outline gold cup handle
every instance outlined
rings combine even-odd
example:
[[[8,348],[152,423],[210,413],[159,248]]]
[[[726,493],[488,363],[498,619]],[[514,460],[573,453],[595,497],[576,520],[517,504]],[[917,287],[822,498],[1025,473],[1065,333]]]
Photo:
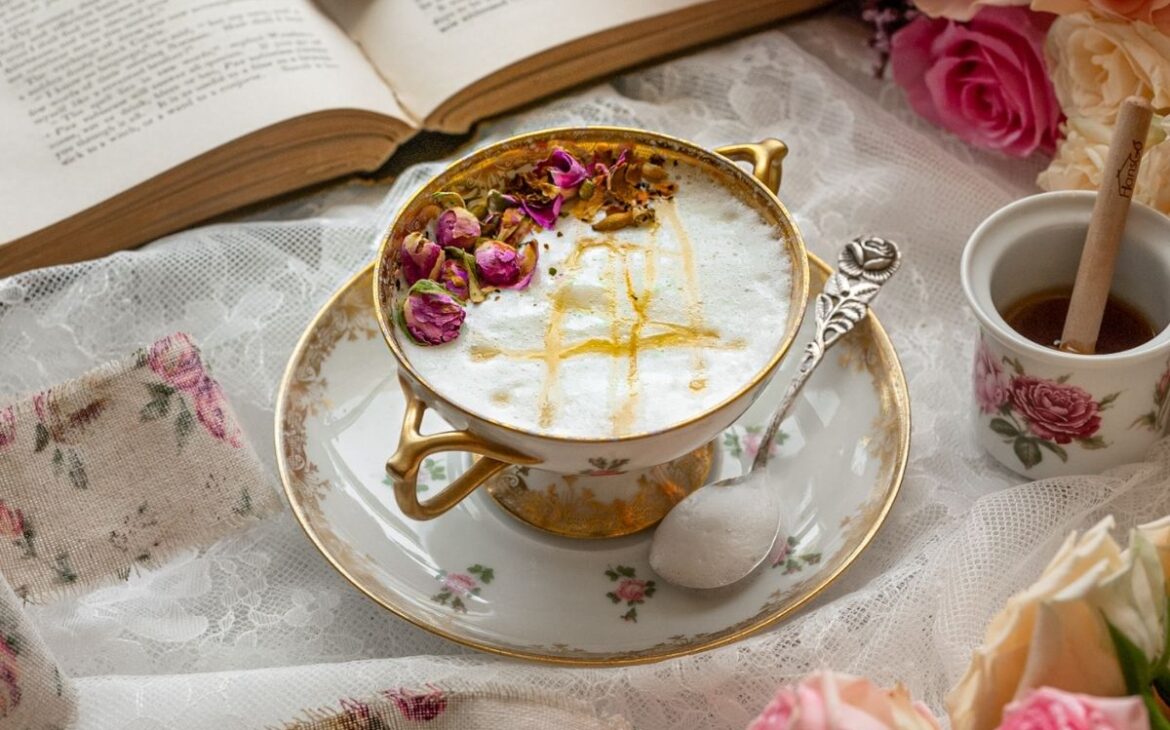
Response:
[[[782,174],[782,163],[788,152],[787,144],[777,139],[767,138],[758,143],[748,143],[724,146],[714,149],[716,153],[735,161],[745,161],[753,164],[752,174],[774,193],[779,193]]]
[[[407,404],[397,450],[386,462],[386,470],[393,482],[396,501],[402,512],[409,517],[418,520],[431,519],[449,510],[487,480],[508,466],[515,464],[530,465],[539,461],[508,448],[494,445],[466,431],[452,431],[423,436],[419,430],[427,407],[414,393],[404,378],[399,379]],[[436,495],[425,502],[420,502],[417,495],[417,479],[419,469],[425,458],[431,454],[450,451],[466,451],[482,456],[467,470]]]

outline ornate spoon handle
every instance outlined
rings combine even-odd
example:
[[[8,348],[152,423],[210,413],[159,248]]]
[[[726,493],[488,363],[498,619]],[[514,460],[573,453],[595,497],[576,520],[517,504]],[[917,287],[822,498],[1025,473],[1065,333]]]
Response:
[[[837,271],[826,282],[815,303],[815,328],[813,338],[806,347],[796,373],[781,400],[759,443],[760,447],[753,462],[751,472],[766,467],[770,452],[770,445],[801,389],[827,350],[867,315],[870,303],[883,285],[901,265],[900,253],[894,242],[878,237],[858,237],[848,244],[839,255]]]

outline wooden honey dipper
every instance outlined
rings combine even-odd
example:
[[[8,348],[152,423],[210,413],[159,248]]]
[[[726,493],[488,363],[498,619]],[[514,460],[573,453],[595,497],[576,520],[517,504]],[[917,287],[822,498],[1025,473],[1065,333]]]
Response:
[[[1094,354],[1112,281],[1116,262],[1153,112],[1150,103],[1141,97],[1130,97],[1121,105],[1102,174],[1102,183],[1098,191],[1080,260],[1060,343],[1060,350],[1080,354]]]

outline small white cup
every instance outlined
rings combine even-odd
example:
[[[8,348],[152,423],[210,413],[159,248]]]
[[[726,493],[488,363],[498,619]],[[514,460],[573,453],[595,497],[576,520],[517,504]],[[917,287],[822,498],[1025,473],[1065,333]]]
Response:
[[[980,324],[973,376],[977,439],[994,458],[1015,472],[1034,479],[1073,474],[1096,473],[1117,465],[1140,460],[1151,443],[1170,432],[1170,273],[1170,217],[1135,202],[1131,208],[1113,282],[1113,292],[1136,307],[1151,320],[1158,335],[1138,347],[1108,355],[1078,355],[1047,348],[1026,339],[1009,327],[1000,312],[1029,294],[1056,287],[1072,285],[1095,198],[1093,191],[1061,191],[1026,197],[991,214],[972,234],[962,256],[961,275],[964,292]]]

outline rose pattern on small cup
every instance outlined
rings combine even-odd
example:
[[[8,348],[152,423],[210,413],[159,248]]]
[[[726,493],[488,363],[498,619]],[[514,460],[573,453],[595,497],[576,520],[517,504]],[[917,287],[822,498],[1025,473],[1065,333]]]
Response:
[[[1153,395],[1153,408],[1134,421],[1130,428],[1140,427],[1157,433],[1163,436],[1170,435],[1170,397],[1170,360],[1168,360],[1166,369],[1162,374],[1155,385]]]
[[[612,591],[605,593],[613,604],[625,604],[628,610],[619,617],[624,621],[636,623],[638,619],[637,606],[644,604],[646,600],[652,597],[656,591],[656,583],[652,580],[639,579],[636,574],[636,568],[622,565],[608,567],[605,572],[610,581],[617,584]]]
[[[1065,463],[1069,460],[1066,446],[1074,443],[1085,449],[1102,449],[1109,445],[1098,433],[1101,423],[1101,414],[1115,402],[1122,392],[1111,393],[1098,400],[1081,387],[1067,383],[1071,375],[1048,379],[1028,375],[1018,358],[1003,356],[998,362],[982,338],[976,351],[973,379],[975,398],[981,412],[985,415],[994,414],[987,426],[1012,447],[1015,455],[1026,470],[1042,462],[1045,449]]]
[[[13,406],[8,406],[0,410],[0,453],[4,452],[15,443],[17,434],[16,421]]]
[[[480,596],[483,585],[491,584],[495,577],[494,569],[477,563],[467,568],[465,573],[440,570],[435,576],[441,585],[441,589],[430,599],[441,605],[447,606],[460,613],[467,613],[467,606],[465,600],[471,596]]]

